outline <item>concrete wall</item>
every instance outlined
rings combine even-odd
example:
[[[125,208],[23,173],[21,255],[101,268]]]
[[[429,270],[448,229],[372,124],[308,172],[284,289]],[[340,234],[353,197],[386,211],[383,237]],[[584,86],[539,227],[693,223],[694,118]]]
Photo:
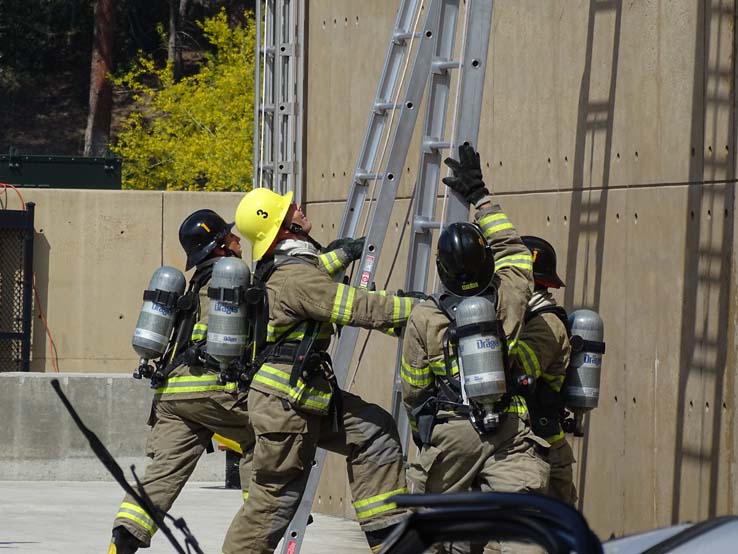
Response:
[[[592,415],[585,439],[575,441],[581,508],[601,536],[618,535],[669,523],[736,511],[735,360],[736,315],[735,310],[735,2],[681,0],[637,2],[585,0],[498,0],[495,9],[479,144],[486,180],[522,233],[546,236],[559,251],[561,272],[568,285],[559,296],[567,308],[596,308],[605,320],[607,346],[600,408]],[[349,1],[311,0],[308,33],[306,184],[309,214],[319,223],[321,237],[330,237],[349,186],[398,4],[397,0]],[[353,389],[388,407],[395,350],[387,338],[371,336]],[[416,133],[378,275],[385,280],[403,221],[417,166],[418,138]],[[325,478],[319,501],[334,513],[350,513],[345,485],[336,479],[343,462],[332,458],[329,484]],[[403,241],[389,287],[402,285],[407,241]]]
[[[0,480],[55,481],[83,481],[112,480],[111,475],[94,455],[86,438],[78,429],[51,386],[51,379],[58,378],[63,391],[75,408],[84,424],[94,432],[123,469],[126,476],[131,479],[130,465],[135,465],[137,475],[142,479],[149,460],[144,454],[148,432],[146,424],[150,411],[153,392],[146,385],[122,374],[82,374],[0,373],[0,414],[3,424],[0,428]],[[225,453],[216,450],[213,454],[202,456],[193,475],[194,480],[223,482],[225,477]]]
[[[178,240],[178,228],[185,217],[197,209],[211,208],[232,222],[237,203],[243,195],[239,193],[207,193],[20,189],[24,200],[36,202],[34,252],[35,292],[31,371],[53,371],[50,342],[40,315],[45,314],[51,336],[55,344],[59,371],[67,372],[129,373],[138,365],[130,344],[142,302],[142,295],[154,270],[161,265],[171,265],[184,270],[185,257]],[[12,194],[8,196],[10,208],[20,209],[19,199]],[[244,241],[244,258],[250,260],[250,246]]]
[[[735,7],[733,2],[679,0],[624,3],[620,0],[498,0],[495,10],[479,145],[487,181],[521,233],[546,236],[559,250],[561,273],[568,285],[559,296],[567,308],[597,308],[605,320],[607,345],[600,407],[591,417],[586,438],[575,441],[580,506],[601,537],[738,511],[734,422],[736,402],[735,173]],[[169,193],[23,191],[38,203],[36,267],[38,294],[56,341],[63,371],[129,372],[136,363],[129,342],[143,290],[153,269],[163,262],[183,265],[175,235],[179,222],[190,210],[209,205],[228,217],[240,195]],[[393,22],[398,0],[314,0],[309,3],[306,120],[306,197],[319,241],[335,236]],[[366,348],[356,351],[352,390],[389,408],[395,349],[393,340],[372,334]],[[409,156],[379,270],[379,287],[398,288],[404,280],[407,240],[401,240],[417,162],[417,135]],[[352,512],[342,459],[330,456],[315,509],[349,516]],[[34,371],[50,371],[42,327],[34,327]],[[394,246],[398,248],[397,262],[390,275]]]

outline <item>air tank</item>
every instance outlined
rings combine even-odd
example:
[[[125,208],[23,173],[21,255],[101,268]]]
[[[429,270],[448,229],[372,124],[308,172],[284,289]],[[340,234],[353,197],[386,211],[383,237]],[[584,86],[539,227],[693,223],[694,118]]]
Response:
[[[473,400],[491,411],[493,405],[506,391],[506,378],[502,345],[497,329],[496,305],[492,298],[484,296],[467,297],[459,303],[455,311],[456,333],[458,344],[458,353],[465,399]]]
[[[174,267],[162,266],[155,271],[151,278],[148,289],[144,292],[145,297],[133,335],[132,346],[140,358],[140,364],[145,365],[148,361],[164,354],[168,344],[176,318],[176,301],[184,293],[186,281],[182,272]]]
[[[597,313],[591,310],[581,309],[571,313],[568,319],[570,330],[570,341],[572,348],[572,352],[570,364],[567,370],[566,385],[566,407],[575,414],[575,434],[580,435],[583,414],[597,407],[599,401],[602,358],[605,350],[603,321]]]
[[[240,356],[247,339],[248,325],[246,314],[246,305],[245,294],[250,284],[251,277],[249,268],[241,259],[233,257],[225,257],[218,261],[213,268],[209,292],[211,297],[208,321],[207,343],[206,350],[208,354],[219,362],[222,368],[227,366],[230,361]]]

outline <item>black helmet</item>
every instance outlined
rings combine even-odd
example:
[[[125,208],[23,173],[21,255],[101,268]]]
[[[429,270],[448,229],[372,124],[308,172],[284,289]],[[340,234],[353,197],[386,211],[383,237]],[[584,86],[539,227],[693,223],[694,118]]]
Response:
[[[436,263],[440,278],[446,290],[459,296],[473,296],[486,290],[491,283],[494,276],[494,257],[479,227],[474,224],[461,222],[448,225],[441,234],[438,241],[437,256]]]
[[[231,230],[234,224],[228,223],[214,211],[207,209],[202,209],[191,214],[182,223],[179,230],[179,240],[187,256],[186,271],[206,259],[213,249],[222,244],[223,240]]]
[[[534,279],[536,283],[550,288],[559,288],[565,286],[563,281],[558,277],[556,269],[556,253],[552,245],[542,238],[534,236],[522,236],[521,238],[526,247],[530,250],[533,260],[533,269]]]

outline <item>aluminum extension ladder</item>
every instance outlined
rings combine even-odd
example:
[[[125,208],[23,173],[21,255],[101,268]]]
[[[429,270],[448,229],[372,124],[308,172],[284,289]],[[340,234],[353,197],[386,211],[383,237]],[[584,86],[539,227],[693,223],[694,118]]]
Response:
[[[303,165],[302,161],[303,137],[304,60],[303,52],[305,11],[304,0],[256,0],[255,6],[257,57],[255,61],[254,148],[253,188],[265,187],[282,194],[293,190],[296,203],[302,202]]]
[[[351,285],[368,289],[373,282],[400,180],[425,90],[428,94],[419,169],[415,191],[415,209],[411,237],[406,284],[408,290],[425,291],[431,256],[432,230],[442,227],[442,223],[435,221],[435,209],[442,166],[442,152],[466,141],[475,146],[478,136],[492,15],[493,0],[466,0],[462,60],[452,60],[461,0],[401,0],[358,160],[338,235],[343,238],[356,236],[363,210],[371,208],[372,198],[367,198],[371,183],[379,184],[364,251]],[[319,448],[299,507],[284,536],[282,554],[299,553],[327,452]],[[344,388],[359,334],[359,328],[344,327],[332,359],[338,385]],[[400,346],[393,390],[393,414],[399,426],[405,453],[409,442],[409,424],[401,401],[399,368]],[[451,192],[445,212],[444,223],[469,220],[469,206],[463,199]],[[451,72],[459,69],[455,125],[450,138],[446,138],[445,124],[451,91]],[[405,89],[400,86],[403,79],[404,66],[415,54]],[[380,152],[384,133],[391,133],[387,155]],[[422,15],[423,19],[419,32],[415,28]],[[390,125],[394,116],[396,125]],[[376,167],[381,158],[382,167]]]

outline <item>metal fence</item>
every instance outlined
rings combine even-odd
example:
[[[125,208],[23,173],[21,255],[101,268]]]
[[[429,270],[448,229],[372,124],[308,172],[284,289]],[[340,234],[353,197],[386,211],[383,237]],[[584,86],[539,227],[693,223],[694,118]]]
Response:
[[[28,203],[25,210],[0,210],[0,372],[17,371],[29,371],[30,361],[32,308],[33,271],[34,203]]]

